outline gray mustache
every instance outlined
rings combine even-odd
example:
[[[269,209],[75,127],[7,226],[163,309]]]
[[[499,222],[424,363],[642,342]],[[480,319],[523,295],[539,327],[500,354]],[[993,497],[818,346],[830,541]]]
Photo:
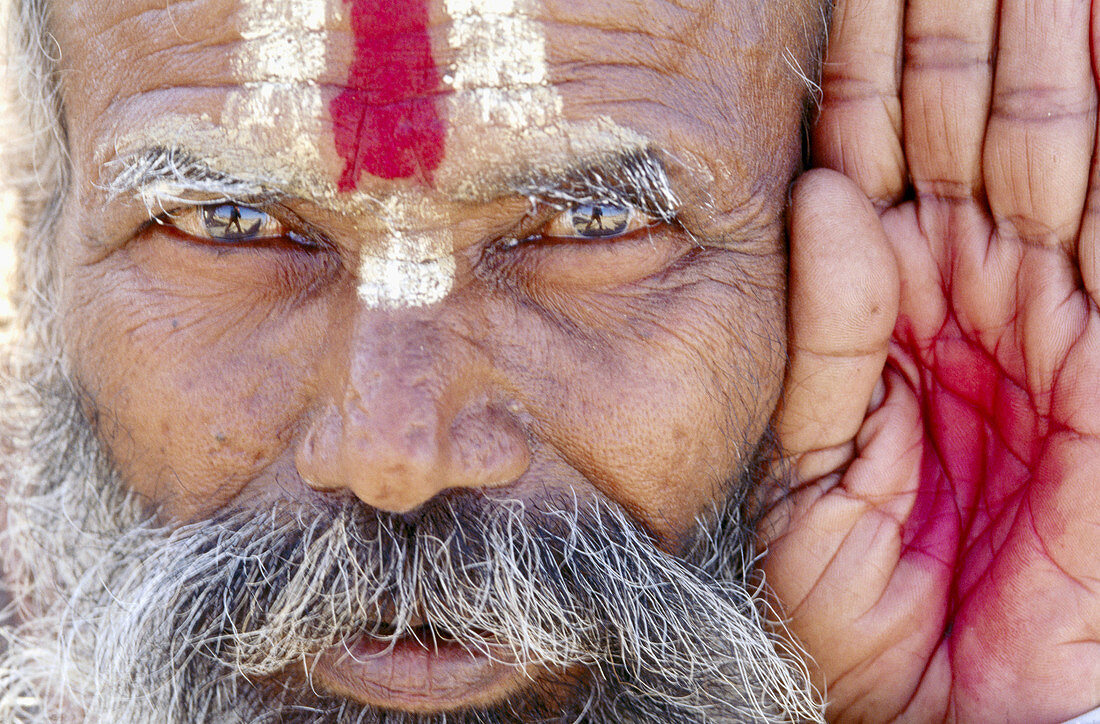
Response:
[[[239,513],[176,531],[147,554],[142,578],[117,582],[147,613],[99,635],[117,635],[121,640],[101,640],[99,650],[130,658],[129,672],[147,672],[132,688],[149,692],[174,680],[188,710],[215,711],[226,692],[201,685],[235,672],[248,681],[265,680],[363,634],[395,639],[431,630],[491,657],[503,647],[511,662],[560,670],[581,665],[630,688],[629,710],[592,721],[785,721],[811,704],[804,673],[776,654],[777,640],[766,632],[751,592],[738,580],[720,580],[693,564],[663,552],[618,507],[602,502],[555,501],[537,506],[464,493],[443,496],[413,516],[390,515],[344,499],[309,510],[276,509],[267,514]],[[164,644],[145,648],[157,657],[134,667],[135,638]],[[101,662],[117,671],[123,662]]]
[[[566,666],[616,661],[638,668],[666,668],[675,661],[675,650],[655,651],[683,637],[662,626],[658,636],[637,619],[640,612],[660,611],[679,623],[712,617],[702,590],[749,613],[755,604],[743,586],[717,580],[697,568],[664,553],[620,511],[606,504],[532,507],[516,501],[490,501],[476,493],[458,493],[434,502],[414,516],[388,514],[349,500],[316,507],[307,517],[300,511],[272,512],[265,521],[244,513],[201,525],[202,534],[191,539],[190,553],[206,562],[193,572],[181,571],[176,605],[188,617],[173,624],[175,631],[206,642],[206,653],[243,672],[261,676],[273,673],[279,661],[319,652],[364,633],[395,639],[429,627],[486,652],[489,644],[512,646],[516,661]],[[273,640],[272,631],[284,632],[289,641]],[[682,591],[684,578],[698,591]],[[487,631],[501,637],[485,641]],[[725,644],[711,653],[724,654]]]

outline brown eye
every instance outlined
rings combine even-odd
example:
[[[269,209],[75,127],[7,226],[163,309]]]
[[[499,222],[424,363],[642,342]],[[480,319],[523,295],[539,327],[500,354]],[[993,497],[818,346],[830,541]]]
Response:
[[[222,203],[193,207],[170,215],[166,222],[186,234],[206,242],[228,244],[239,244],[272,241],[288,237],[291,231],[269,214],[256,208],[233,203]]]
[[[548,238],[571,239],[605,239],[626,235],[643,228],[653,225],[657,220],[653,217],[631,206],[611,204],[576,204],[558,214],[545,226],[541,236]]]

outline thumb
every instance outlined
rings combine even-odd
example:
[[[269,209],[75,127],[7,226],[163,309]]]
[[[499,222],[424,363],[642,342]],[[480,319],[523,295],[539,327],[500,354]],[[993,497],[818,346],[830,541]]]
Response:
[[[880,379],[898,310],[899,285],[896,261],[877,213],[855,183],[835,171],[815,170],[803,175],[793,189],[790,217],[789,322],[790,358],[784,395],[775,422],[783,452],[795,458],[797,475],[803,480],[821,477],[852,459],[851,445],[865,418],[874,390]]]

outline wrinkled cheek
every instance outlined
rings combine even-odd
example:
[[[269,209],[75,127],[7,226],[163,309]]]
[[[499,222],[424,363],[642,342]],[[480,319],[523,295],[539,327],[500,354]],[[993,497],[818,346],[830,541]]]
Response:
[[[306,405],[316,362],[311,353],[313,330],[324,327],[301,315],[275,330],[252,326],[232,328],[200,299],[181,299],[149,292],[124,273],[80,280],[83,287],[102,291],[74,302],[65,315],[73,375],[86,398],[85,406],[110,457],[127,486],[164,508],[168,517],[184,519],[216,509],[232,501],[246,485],[284,455]]]
[[[726,484],[736,479],[758,445],[776,401],[783,368],[783,343],[749,325],[750,318],[721,322],[722,313],[700,315],[697,310],[718,305],[732,316],[749,310],[731,306],[726,296],[666,307],[664,317],[624,323],[614,336],[575,336],[543,325],[544,355],[530,359],[522,366],[544,373],[529,382],[533,391],[528,401],[545,454],[557,455],[588,485],[619,504],[666,542],[678,540],[710,506],[727,492]],[[757,324],[766,310],[778,318],[771,323],[782,328],[781,306],[764,304],[750,319]],[[763,338],[769,344],[755,345],[744,342]]]

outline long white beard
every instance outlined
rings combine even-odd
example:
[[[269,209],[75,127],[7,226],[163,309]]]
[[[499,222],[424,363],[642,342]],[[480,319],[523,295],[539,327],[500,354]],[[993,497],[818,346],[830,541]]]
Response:
[[[379,513],[346,498],[317,507],[284,505],[176,529],[163,528],[149,518],[118,484],[64,376],[56,374],[5,391],[0,416],[13,449],[0,455],[0,478],[12,481],[6,497],[5,562],[21,625],[6,628],[7,651],[0,663],[0,721],[185,722],[218,721],[506,722],[511,721],[717,722],[822,720],[820,705],[794,650],[767,631],[758,592],[751,589],[747,539],[734,501],[708,526],[690,563],[662,552],[614,505],[596,501],[551,501],[556,507],[538,509],[474,495],[441,498],[415,519]],[[423,622],[475,651],[503,642],[516,662],[560,669],[587,667],[574,706],[525,698],[490,711],[431,717],[377,712],[353,703],[309,694],[309,664],[317,654],[365,632],[385,618],[383,636],[409,635],[409,621]],[[287,670],[303,672],[296,685],[276,683]]]

